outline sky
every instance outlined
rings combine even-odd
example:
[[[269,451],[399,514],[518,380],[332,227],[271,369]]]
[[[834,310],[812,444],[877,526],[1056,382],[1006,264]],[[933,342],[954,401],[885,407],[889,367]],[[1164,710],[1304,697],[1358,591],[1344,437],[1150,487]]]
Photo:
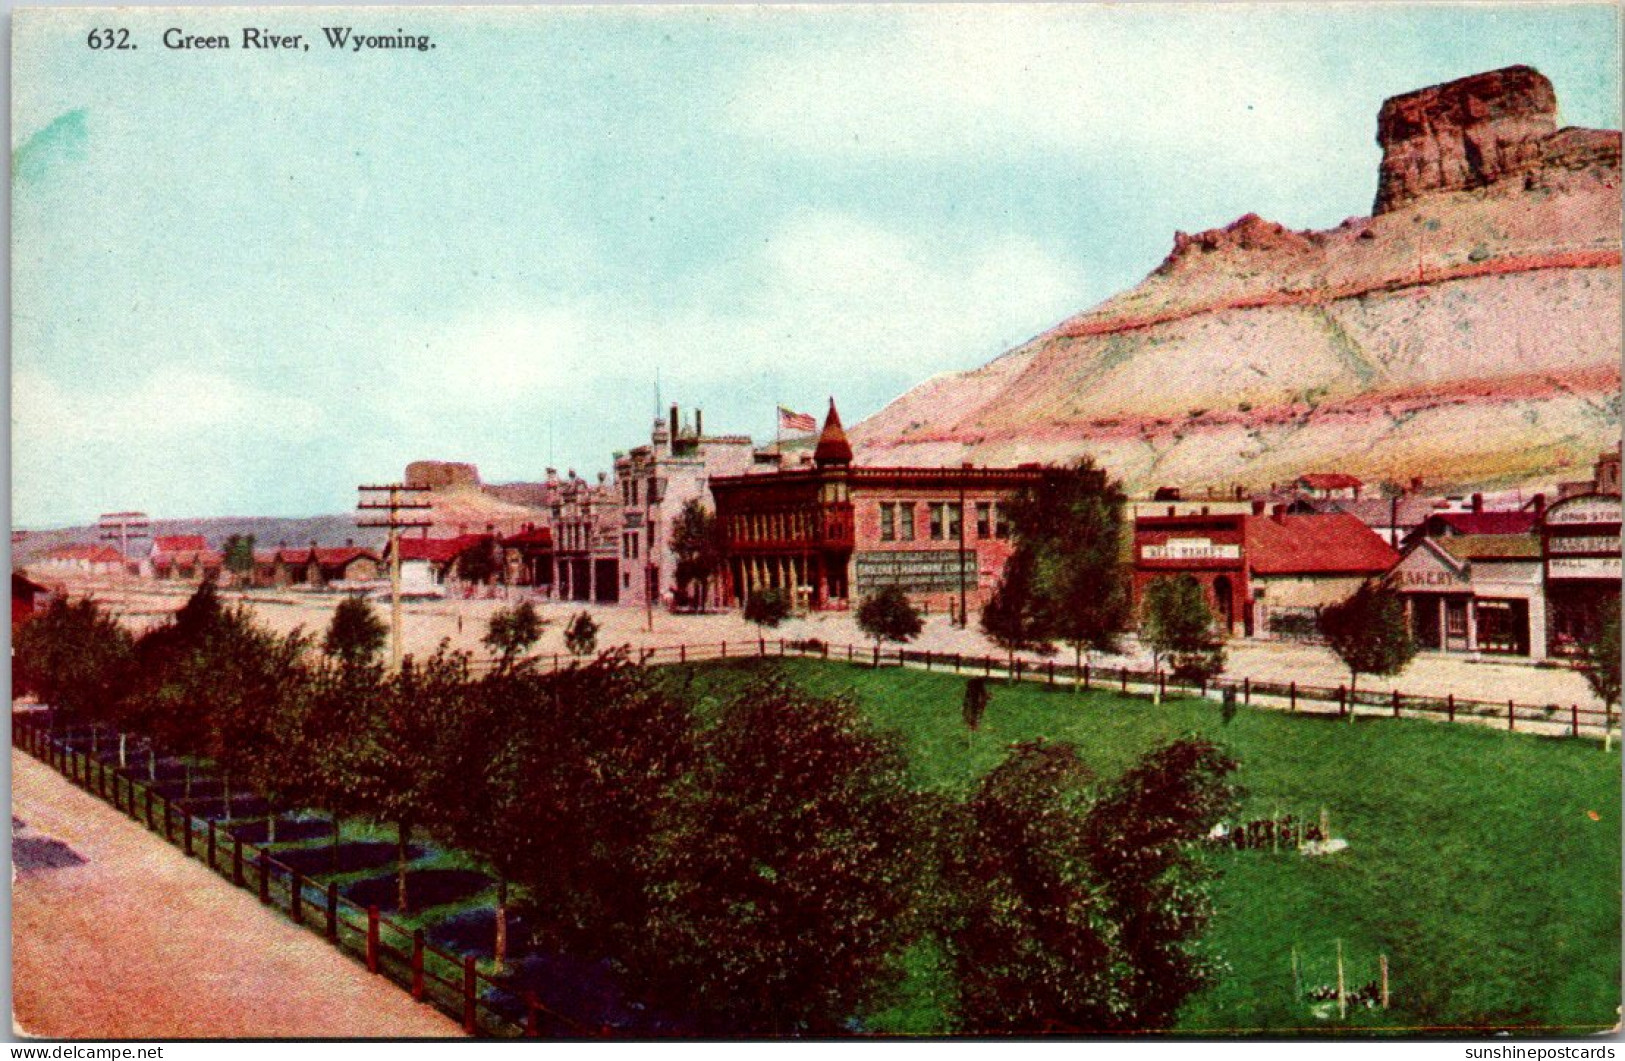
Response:
[[[1369,213],[1377,176],[1376,113],[1384,97],[1516,62],[1535,66],[1554,81],[1563,124],[1620,128],[1618,10],[1610,5],[1286,5],[686,8],[122,10],[134,51],[91,50],[86,35],[109,15],[72,9],[19,10],[13,26],[12,525],[35,528],[92,522],[101,511],[140,509],[157,518],[340,513],[354,507],[356,484],[397,479],[412,459],[471,460],[487,482],[540,480],[549,466],[590,476],[648,437],[657,402],[704,408],[706,430],[771,438],[775,405],[821,414],[831,395],[852,424],[928,377],[974,367],[1141,279],[1169,252],[1175,231],[1211,229],[1250,211],[1300,229]],[[428,35],[434,48],[334,52],[322,27]],[[266,52],[238,48],[243,26],[302,35],[310,50]],[[230,51],[165,49],[167,29],[231,36]]]

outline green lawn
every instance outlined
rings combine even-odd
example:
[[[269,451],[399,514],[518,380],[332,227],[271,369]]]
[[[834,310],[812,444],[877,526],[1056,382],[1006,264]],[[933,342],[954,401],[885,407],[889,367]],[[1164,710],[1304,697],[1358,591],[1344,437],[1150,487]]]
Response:
[[[699,681],[719,693],[763,667],[778,667],[816,693],[852,692],[878,725],[903,733],[919,785],[962,792],[999,760],[1010,742],[1036,737],[1072,741],[1100,776],[1113,777],[1149,748],[1185,732],[1205,735],[1225,745],[1239,761],[1245,817],[1330,814],[1333,835],[1348,839],[1351,849],[1325,859],[1253,851],[1213,854],[1222,874],[1210,944],[1230,966],[1220,983],[1187,1006],[1180,1027],[1191,1032],[1453,1028],[1551,1028],[1577,1033],[1614,1024],[1620,999],[1620,759],[1595,744],[1423,721],[1364,718],[1359,723],[1244,709],[1226,726],[1217,704],[1192,699],[1165,702],[1048,688],[1035,683],[997,684],[983,726],[969,743],[959,715],[964,679],[948,674],[800,660],[696,665]],[[1390,961],[1393,1004],[1388,1012],[1356,1010],[1343,1026],[1292,1000],[1291,951],[1298,949],[1306,983],[1333,983],[1338,939],[1342,939],[1350,984],[1376,978],[1379,953]],[[882,1031],[923,1033],[941,1030],[953,985],[932,947],[913,951],[905,996],[873,1021]]]

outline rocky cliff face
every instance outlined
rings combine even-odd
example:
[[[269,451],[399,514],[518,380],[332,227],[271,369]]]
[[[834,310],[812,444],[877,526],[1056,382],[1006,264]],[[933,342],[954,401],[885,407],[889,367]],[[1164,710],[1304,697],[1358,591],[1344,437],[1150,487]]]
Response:
[[[1057,460],[1092,453],[1135,489],[1267,484],[1313,470],[1346,470],[1370,479],[1423,477],[1434,485],[1502,487],[1560,479],[1620,439],[1620,137],[1618,132],[1556,128],[1550,84],[1534,70],[1515,67],[1390,99],[1379,122],[1385,149],[1376,213],[1327,230],[1297,232],[1250,214],[1223,228],[1177,237],[1171,255],[1143,283],[1054,328],[981,369],[928,381],[850,432],[862,463]]]

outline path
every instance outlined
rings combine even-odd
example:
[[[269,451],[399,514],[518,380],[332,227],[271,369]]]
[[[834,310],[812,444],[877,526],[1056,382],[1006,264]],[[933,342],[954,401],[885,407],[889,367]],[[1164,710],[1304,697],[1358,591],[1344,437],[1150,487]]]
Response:
[[[12,752],[13,851],[18,864],[13,890],[13,1021],[17,1033],[47,1038],[297,1038],[460,1037],[460,1026],[333,949],[325,941],[261,907],[254,896],[238,889],[15,748]]]

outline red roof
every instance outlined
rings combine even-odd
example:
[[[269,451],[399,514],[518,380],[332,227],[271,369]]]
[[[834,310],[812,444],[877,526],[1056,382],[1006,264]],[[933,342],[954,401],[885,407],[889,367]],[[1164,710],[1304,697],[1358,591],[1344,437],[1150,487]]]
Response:
[[[552,547],[552,538],[550,528],[544,527],[535,527],[502,539],[502,545],[532,545],[546,547]]]
[[[1398,553],[1357,517],[1345,513],[1247,517],[1245,525],[1246,555],[1249,566],[1260,574],[1329,573],[1370,575],[1386,572],[1398,559]]]
[[[200,565],[204,567],[223,566],[223,553],[206,549],[166,552],[155,557],[155,562],[184,566]]]
[[[153,553],[171,553],[187,551],[193,552],[206,549],[207,543],[204,535],[171,535],[167,536],[155,536],[153,540]]]
[[[1298,481],[1307,488],[1319,490],[1349,489],[1363,487],[1362,480],[1345,473],[1309,473],[1300,477]]]
[[[1539,518],[1534,511],[1512,511],[1472,512],[1437,513],[1429,522],[1432,530],[1434,519],[1457,534],[1525,534],[1534,530]]]
[[[126,558],[116,550],[106,545],[77,544],[58,547],[50,551],[47,555],[49,559],[66,560],[80,560],[95,563],[122,563]]]
[[[449,562],[470,547],[488,541],[490,536],[479,534],[465,534],[450,538],[422,538],[410,537],[400,539],[400,556],[403,561],[422,560],[438,563]]]
[[[850,464],[853,460],[853,453],[837,411],[832,397],[824,425],[814,452],[814,463],[820,467],[830,464]]]
[[[356,546],[345,546],[341,547],[320,547],[315,550],[318,563],[323,566],[335,566],[346,565],[359,558],[376,559],[376,555],[370,550]]]

